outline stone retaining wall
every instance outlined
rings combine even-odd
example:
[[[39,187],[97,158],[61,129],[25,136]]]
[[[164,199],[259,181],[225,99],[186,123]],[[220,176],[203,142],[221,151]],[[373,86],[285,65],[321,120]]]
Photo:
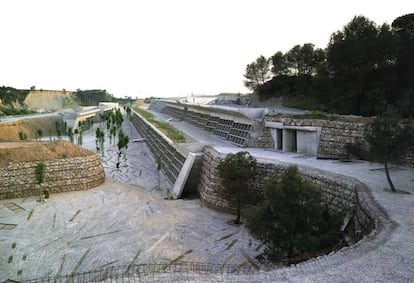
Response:
[[[267,116],[264,121],[283,123],[284,126],[293,126],[302,127],[306,126],[313,127],[320,127],[321,131],[317,154],[317,158],[336,159],[347,159],[351,158],[366,159],[368,158],[367,154],[368,146],[363,134],[365,123],[357,122],[332,120],[312,119],[302,119],[283,117],[273,117]],[[256,145],[257,147],[268,148],[275,148],[275,145],[269,129],[263,124],[257,137]],[[410,152],[401,163],[403,165],[414,167],[414,152]]]
[[[45,175],[45,180],[41,187],[49,192],[50,194],[69,191],[86,190],[97,186],[103,183],[105,178],[104,170],[100,158],[96,155],[89,156],[50,160],[44,161],[46,166]],[[34,162],[10,163],[6,168],[0,169],[0,199],[16,198],[30,196],[38,195],[39,186],[36,181],[35,169],[39,161]]]
[[[363,136],[363,131],[364,123],[349,122],[332,120],[312,119],[301,119],[274,117],[266,117],[264,121],[283,123],[284,126],[293,126],[302,127],[306,126],[315,127],[321,127],[320,141],[319,142],[317,157],[320,158],[344,158],[349,157],[347,145],[358,145],[362,147],[362,149],[367,149],[367,144]],[[274,148],[274,142],[270,134],[270,129],[265,127],[263,124],[258,137],[257,144],[258,147],[270,148]]]
[[[339,212],[348,217],[352,223],[350,224],[356,232],[369,233],[375,226],[375,217],[365,205],[361,201],[361,194],[366,191],[365,185],[354,179],[344,177],[316,169],[299,167],[299,170],[304,178],[322,191],[323,199],[330,208]],[[203,165],[202,165],[200,181],[198,188],[202,201],[208,206],[213,208],[230,212],[234,212],[234,206],[220,197],[216,192],[221,189],[221,181],[218,175],[217,166],[225,155],[206,145],[204,152]],[[266,163],[258,160],[255,186],[255,190],[263,192],[264,186],[268,179],[274,177],[279,177],[289,165],[285,164]]]

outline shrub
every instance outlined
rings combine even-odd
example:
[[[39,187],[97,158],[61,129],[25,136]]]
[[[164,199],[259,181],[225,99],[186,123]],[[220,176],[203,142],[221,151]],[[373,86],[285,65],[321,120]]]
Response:
[[[266,184],[265,191],[265,199],[261,204],[251,209],[247,216],[247,226],[253,235],[263,242],[266,245],[265,254],[272,260],[290,259],[305,254],[316,252],[322,249],[331,247],[338,243],[342,236],[340,230],[342,219],[339,215],[329,210],[322,202],[321,192],[305,181],[301,177],[296,166],[291,166],[285,171],[280,180],[272,179]]]

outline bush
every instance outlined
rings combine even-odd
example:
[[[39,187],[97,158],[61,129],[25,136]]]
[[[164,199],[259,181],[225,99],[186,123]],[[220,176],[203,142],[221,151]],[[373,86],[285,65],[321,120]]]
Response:
[[[342,219],[339,215],[331,211],[323,204],[321,192],[305,181],[301,177],[296,166],[290,166],[282,176],[280,180],[272,179],[266,184],[265,191],[265,199],[261,204],[251,209],[247,216],[247,226],[253,235],[263,242],[266,245],[265,254],[272,260],[290,259],[319,251],[319,250],[331,247],[338,243],[342,237],[340,230]]]

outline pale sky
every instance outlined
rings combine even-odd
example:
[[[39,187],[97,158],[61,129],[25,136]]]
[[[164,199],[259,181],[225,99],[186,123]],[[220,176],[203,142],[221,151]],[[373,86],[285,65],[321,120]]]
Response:
[[[414,0],[349,0],[345,1],[321,0],[163,0],[0,0],[0,85],[27,89],[34,85],[38,89],[104,89],[118,97],[185,96],[192,93],[197,94],[213,95],[222,92],[249,92],[243,85],[243,76],[246,66],[261,55],[269,57],[278,51],[286,52],[296,44],[313,43],[317,47],[326,47],[332,33],[343,28],[356,15],[363,15],[378,24],[391,23],[396,17],[414,12]]]

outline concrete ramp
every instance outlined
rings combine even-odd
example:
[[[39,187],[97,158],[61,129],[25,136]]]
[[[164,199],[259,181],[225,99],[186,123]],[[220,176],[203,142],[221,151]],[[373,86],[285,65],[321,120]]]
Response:
[[[174,198],[180,198],[183,192],[186,185],[191,184],[191,180],[189,180],[189,175],[199,174],[199,172],[198,168],[202,161],[203,153],[195,153],[189,152],[186,159],[176,180],[174,184],[173,190],[173,194]]]

